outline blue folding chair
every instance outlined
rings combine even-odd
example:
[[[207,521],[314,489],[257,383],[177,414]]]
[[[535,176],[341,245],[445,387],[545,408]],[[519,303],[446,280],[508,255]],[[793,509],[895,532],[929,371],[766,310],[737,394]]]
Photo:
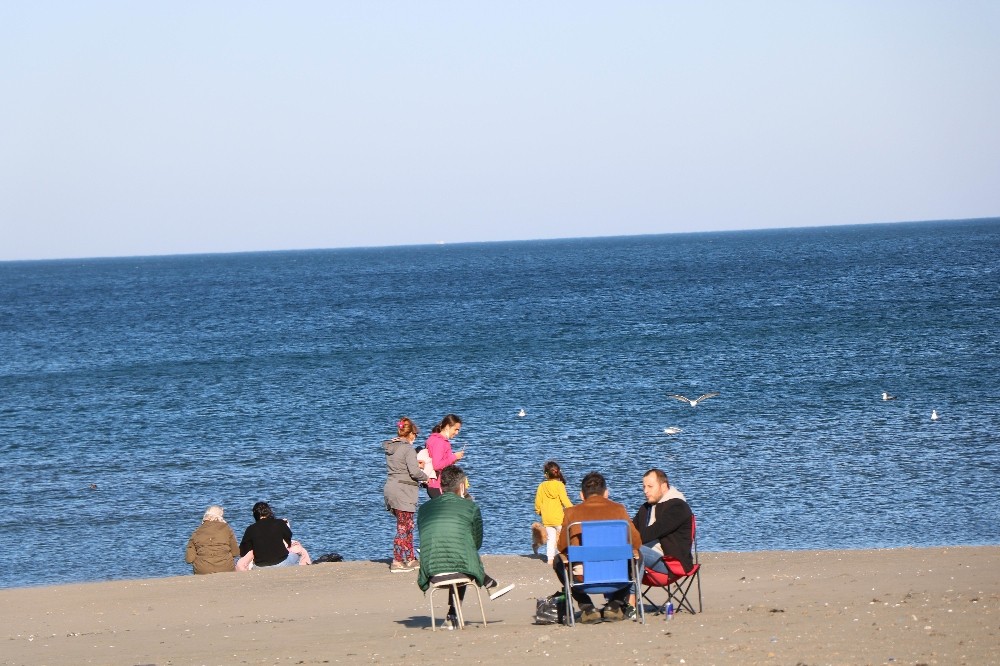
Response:
[[[569,545],[567,552],[567,562],[564,568],[564,583],[567,602],[567,616],[569,626],[575,626],[572,602],[572,590],[576,589],[591,594],[611,594],[629,586],[636,595],[637,601],[642,599],[639,595],[639,571],[630,540],[630,522],[623,520],[573,522],[567,528],[567,536],[574,534],[574,527],[579,526],[581,545]],[[643,605],[637,602],[637,612],[634,620],[645,623]],[[582,581],[576,581],[573,572],[575,565],[582,565]]]

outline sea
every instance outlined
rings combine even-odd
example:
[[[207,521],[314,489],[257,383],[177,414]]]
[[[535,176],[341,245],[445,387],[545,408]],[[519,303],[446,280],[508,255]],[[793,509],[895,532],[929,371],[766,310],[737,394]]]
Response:
[[[465,425],[455,441],[485,519],[484,554],[529,555],[534,493],[546,459],[560,462],[575,499],[582,476],[595,469],[607,477],[612,497],[634,512],[642,501],[641,477],[648,468],[663,468],[697,513],[700,551],[847,549],[1000,544],[1000,218],[987,219],[623,237],[228,254],[1,262],[0,271],[0,500],[5,547],[0,550],[0,588],[189,574],[184,545],[208,505],[221,503],[238,538],[252,521],[251,505],[268,500],[313,556],[335,552],[350,560],[390,560],[395,523],[384,507],[385,459],[380,445],[403,414],[414,419],[425,437],[446,413],[458,414]],[[695,396],[719,392],[693,407],[670,395]]]

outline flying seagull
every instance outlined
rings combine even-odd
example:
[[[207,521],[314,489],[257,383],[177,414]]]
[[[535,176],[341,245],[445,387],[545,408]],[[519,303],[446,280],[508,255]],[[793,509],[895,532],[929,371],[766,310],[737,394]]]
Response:
[[[673,394],[668,397],[670,397],[680,401],[688,403],[692,407],[696,407],[700,402],[719,395],[719,392],[710,392],[702,395],[696,399],[692,400],[682,395],[677,394]]]
[[[886,392],[882,391],[882,400],[884,401],[895,400],[896,398],[895,396],[891,395]]]
[[[672,426],[664,428],[663,432],[666,434],[671,436],[682,432],[682,428]]]

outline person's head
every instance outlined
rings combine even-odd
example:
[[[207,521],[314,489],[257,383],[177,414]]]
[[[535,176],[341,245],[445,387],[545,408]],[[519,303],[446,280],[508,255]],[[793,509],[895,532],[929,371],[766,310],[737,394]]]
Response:
[[[203,521],[210,522],[226,522],[224,519],[224,511],[223,507],[216,505],[211,505],[206,510],[203,517]]]
[[[543,467],[543,472],[546,478],[550,480],[559,480],[565,485],[566,481],[558,464],[553,460],[548,460]]]
[[[598,472],[594,471],[589,473],[583,477],[581,484],[581,498],[584,499],[596,495],[608,496],[608,489],[604,476]]]
[[[274,514],[271,508],[267,502],[260,501],[254,504],[253,509],[253,515],[255,520],[259,520],[267,518],[272,518]]]
[[[447,439],[451,439],[458,435],[462,425],[462,421],[460,417],[454,414],[448,414],[433,428],[432,432],[439,433]]]
[[[397,433],[399,437],[412,441],[419,433],[419,429],[413,421],[409,418],[404,416],[400,418],[396,425],[397,425]]]
[[[652,468],[646,472],[643,478],[643,491],[649,504],[654,504],[660,501],[670,488],[667,475],[662,469]]]
[[[463,470],[456,465],[450,465],[441,470],[439,476],[441,489],[443,493],[452,493],[464,497],[467,489],[467,476]]]

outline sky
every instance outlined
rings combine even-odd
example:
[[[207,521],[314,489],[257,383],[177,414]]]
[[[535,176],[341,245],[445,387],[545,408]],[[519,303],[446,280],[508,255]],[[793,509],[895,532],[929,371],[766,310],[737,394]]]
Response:
[[[959,0],[552,2],[234,2],[0,0],[0,260],[150,255],[560,238],[993,217],[1000,213],[1000,2]]]

